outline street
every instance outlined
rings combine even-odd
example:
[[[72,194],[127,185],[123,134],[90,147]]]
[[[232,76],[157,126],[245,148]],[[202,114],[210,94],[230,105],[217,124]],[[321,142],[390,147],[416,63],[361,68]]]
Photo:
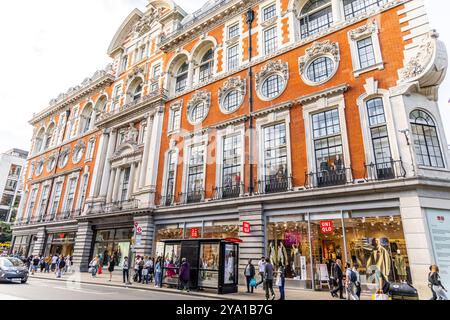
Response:
[[[22,285],[18,284],[0,284],[0,300],[34,300],[38,299],[43,300],[135,300],[193,300],[209,300],[205,298],[188,297],[184,295],[156,292],[146,290],[122,288],[113,287],[105,285],[81,284],[72,284],[65,282],[59,282],[46,280],[42,279],[30,278],[27,284]]]

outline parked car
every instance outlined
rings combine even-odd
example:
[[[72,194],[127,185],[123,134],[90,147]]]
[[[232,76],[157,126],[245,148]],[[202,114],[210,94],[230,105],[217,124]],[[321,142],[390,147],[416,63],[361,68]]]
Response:
[[[24,263],[20,259],[9,257],[0,257],[0,282],[19,283],[23,284],[27,282],[29,274],[28,270]]]

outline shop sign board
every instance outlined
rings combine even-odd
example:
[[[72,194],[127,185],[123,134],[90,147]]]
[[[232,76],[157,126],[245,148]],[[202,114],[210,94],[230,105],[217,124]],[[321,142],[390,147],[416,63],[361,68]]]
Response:
[[[251,226],[249,222],[243,222],[243,233],[246,234],[250,234],[251,232]]]
[[[445,288],[450,288],[450,243],[448,239],[450,239],[450,211],[446,211],[427,209],[427,215],[428,223],[436,265],[438,265],[440,271],[441,281]]]
[[[199,233],[200,233],[198,228],[193,228],[190,230],[190,234],[191,238],[195,239],[199,238]]]
[[[332,220],[328,220],[326,221],[321,221],[320,224],[320,229],[322,234],[332,234],[333,232],[333,222]]]

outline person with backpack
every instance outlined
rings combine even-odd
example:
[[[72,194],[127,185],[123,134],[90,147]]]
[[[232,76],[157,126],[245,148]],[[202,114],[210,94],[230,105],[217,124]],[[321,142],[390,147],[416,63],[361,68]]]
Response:
[[[96,257],[94,257],[90,264],[90,269],[92,277],[94,277],[95,278],[97,274],[98,262],[98,258]]]
[[[37,256],[35,256],[32,260],[31,265],[32,263],[31,268],[31,272],[32,270],[31,274],[34,275],[36,271],[37,272],[40,261],[39,257]]]
[[[252,264],[252,260],[251,258],[248,262],[248,263],[244,270],[244,276],[246,277],[247,289],[247,293],[253,293],[254,291],[254,286],[251,285],[252,280],[254,279],[255,275],[256,274],[254,265]]]
[[[64,272],[64,271],[66,264],[65,260],[63,256],[61,256],[58,263],[58,267],[57,278],[61,278],[63,276]]]
[[[442,285],[439,273],[439,269],[437,265],[433,265],[431,269],[431,273],[429,277],[429,280],[432,286],[433,291],[436,293],[437,299],[435,300],[448,300],[446,288]]]
[[[347,294],[347,300],[359,300],[356,294],[355,295],[356,288],[356,284],[358,280],[357,274],[356,273],[351,266],[349,262],[346,265],[346,276],[345,283]]]

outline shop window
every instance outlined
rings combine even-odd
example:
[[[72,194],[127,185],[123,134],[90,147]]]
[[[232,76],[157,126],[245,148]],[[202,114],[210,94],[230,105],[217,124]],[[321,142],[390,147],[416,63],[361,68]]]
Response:
[[[178,278],[179,270],[181,263],[181,244],[167,244],[165,248],[165,254],[163,258],[164,259],[163,282],[166,284],[178,286]]]
[[[12,247],[12,252],[14,255],[23,256],[27,256],[28,254],[28,244],[29,237],[27,236],[16,236],[14,242],[13,249]]]
[[[161,258],[164,254],[164,245],[163,240],[182,240],[184,236],[184,229],[183,225],[177,225],[169,226],[165,225],[167,226],[157,226],[156,231],[156,256],[161,256]]]
[[[205,223],[203,234],[203,239],[220,239],[235,238],[239,238],[239,226],[237,222],[229,221],[225,221],[223,222]]]
[[[130,252],[132,232],[132,227],[124,229],[98,230],[96,236],[96,243],[95,241],[93,256],[98,257],[101,263],[104,267],[107,267],[112,256],[115,259],[116,265],[119,269],[123,267],[124,259],[125,257],[129,257]]]
[[[64,257],[73,256],[75,242],[76,234],[74,233],[61,233],[57,234],[49,234],[47,238],[47,245],[45,251],[45,256],[63,255]]]

